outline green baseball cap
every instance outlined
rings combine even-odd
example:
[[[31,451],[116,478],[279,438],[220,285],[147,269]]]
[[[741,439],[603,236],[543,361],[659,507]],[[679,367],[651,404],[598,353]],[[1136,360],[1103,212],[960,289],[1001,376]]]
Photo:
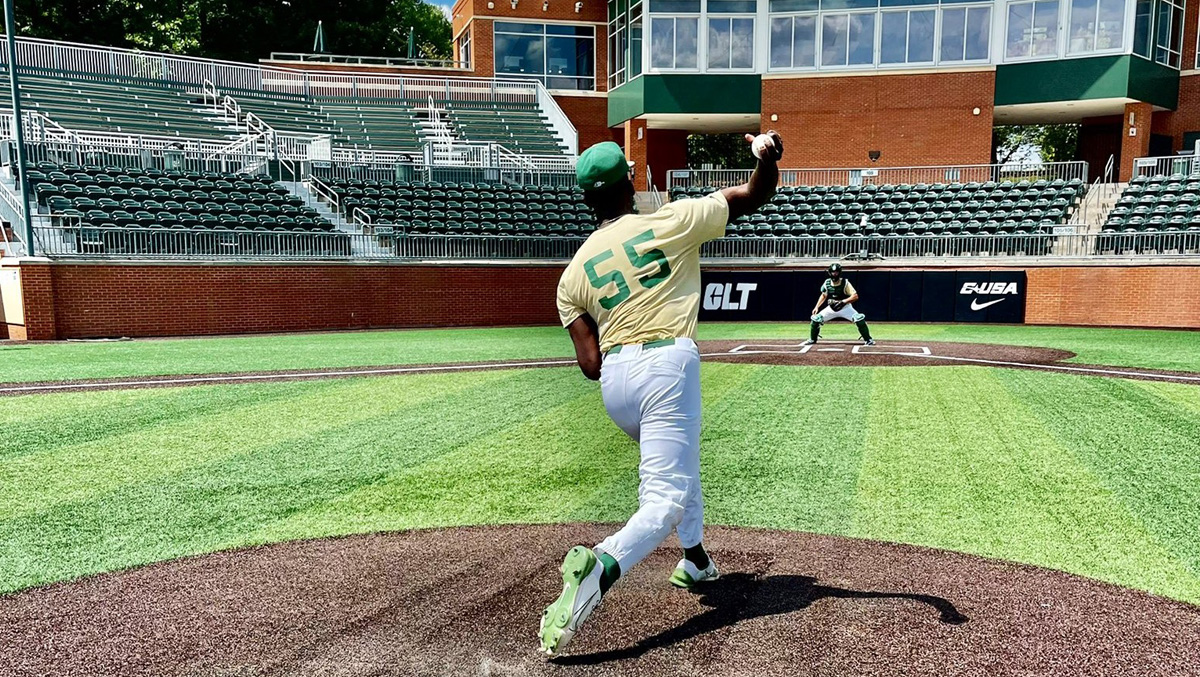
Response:
[[[629,165],[620,146],[614,142],[608,141],[596,144],[590,147],[579,156],[576,166],[577,183],[583,190],[595,190],[611,186],[628,176],[630,169]]]

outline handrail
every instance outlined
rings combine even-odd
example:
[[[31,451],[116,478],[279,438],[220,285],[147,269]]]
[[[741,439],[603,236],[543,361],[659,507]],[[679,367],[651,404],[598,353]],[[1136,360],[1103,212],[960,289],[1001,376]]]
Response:
[[[272,52],[266,61],[291,61],[303,63],[316,63],[393,66],[408,67],[444,68],[469,68],[469,63],[465,61],[438,59],[421,59],[405,58],[302,53]]]
[[[326,184],[319,177],[310,174],[305,181],[311,192],[315,193],[320,197],[325,198],[325,201],[333,205],[335,214],[339,219],[344,221],[339,198],[334,190]]]

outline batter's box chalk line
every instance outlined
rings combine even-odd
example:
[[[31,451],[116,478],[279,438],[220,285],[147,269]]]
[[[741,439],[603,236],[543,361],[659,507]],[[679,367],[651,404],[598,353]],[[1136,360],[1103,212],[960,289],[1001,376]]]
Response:
[[[930,348],[926,346],[885,346],[881,345],[867,346],[854,341],[829,341],[811,345],[795,344],[744,344],[730,349],[727,354],[753,355],[772,354],[795,355],[808,353],[815,348],[820,352],[843,352],[843,348],[835,348],[817,347],[823,345],[839,345],[852,346],[850,352],[854,354],[877,355],[922,356],[932,355]]]

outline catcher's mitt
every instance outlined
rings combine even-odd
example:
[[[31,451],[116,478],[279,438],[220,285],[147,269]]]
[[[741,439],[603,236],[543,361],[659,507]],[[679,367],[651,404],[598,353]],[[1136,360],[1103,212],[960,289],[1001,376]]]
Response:
[[[842,301],[838,300],[830,301],[829,305],[832,309],[836,311],[840,311],[846,304]]]

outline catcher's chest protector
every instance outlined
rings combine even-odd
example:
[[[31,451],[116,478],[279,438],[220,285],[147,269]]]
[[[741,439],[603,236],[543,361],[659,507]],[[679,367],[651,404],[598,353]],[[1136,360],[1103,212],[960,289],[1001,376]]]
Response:
[[[831,279],[827,279],[823,287],[823,292],[826,294],[829,301],[841,300],[850,297],[845,291],[845,278],[843,278],[839,284],[835,284]]]

